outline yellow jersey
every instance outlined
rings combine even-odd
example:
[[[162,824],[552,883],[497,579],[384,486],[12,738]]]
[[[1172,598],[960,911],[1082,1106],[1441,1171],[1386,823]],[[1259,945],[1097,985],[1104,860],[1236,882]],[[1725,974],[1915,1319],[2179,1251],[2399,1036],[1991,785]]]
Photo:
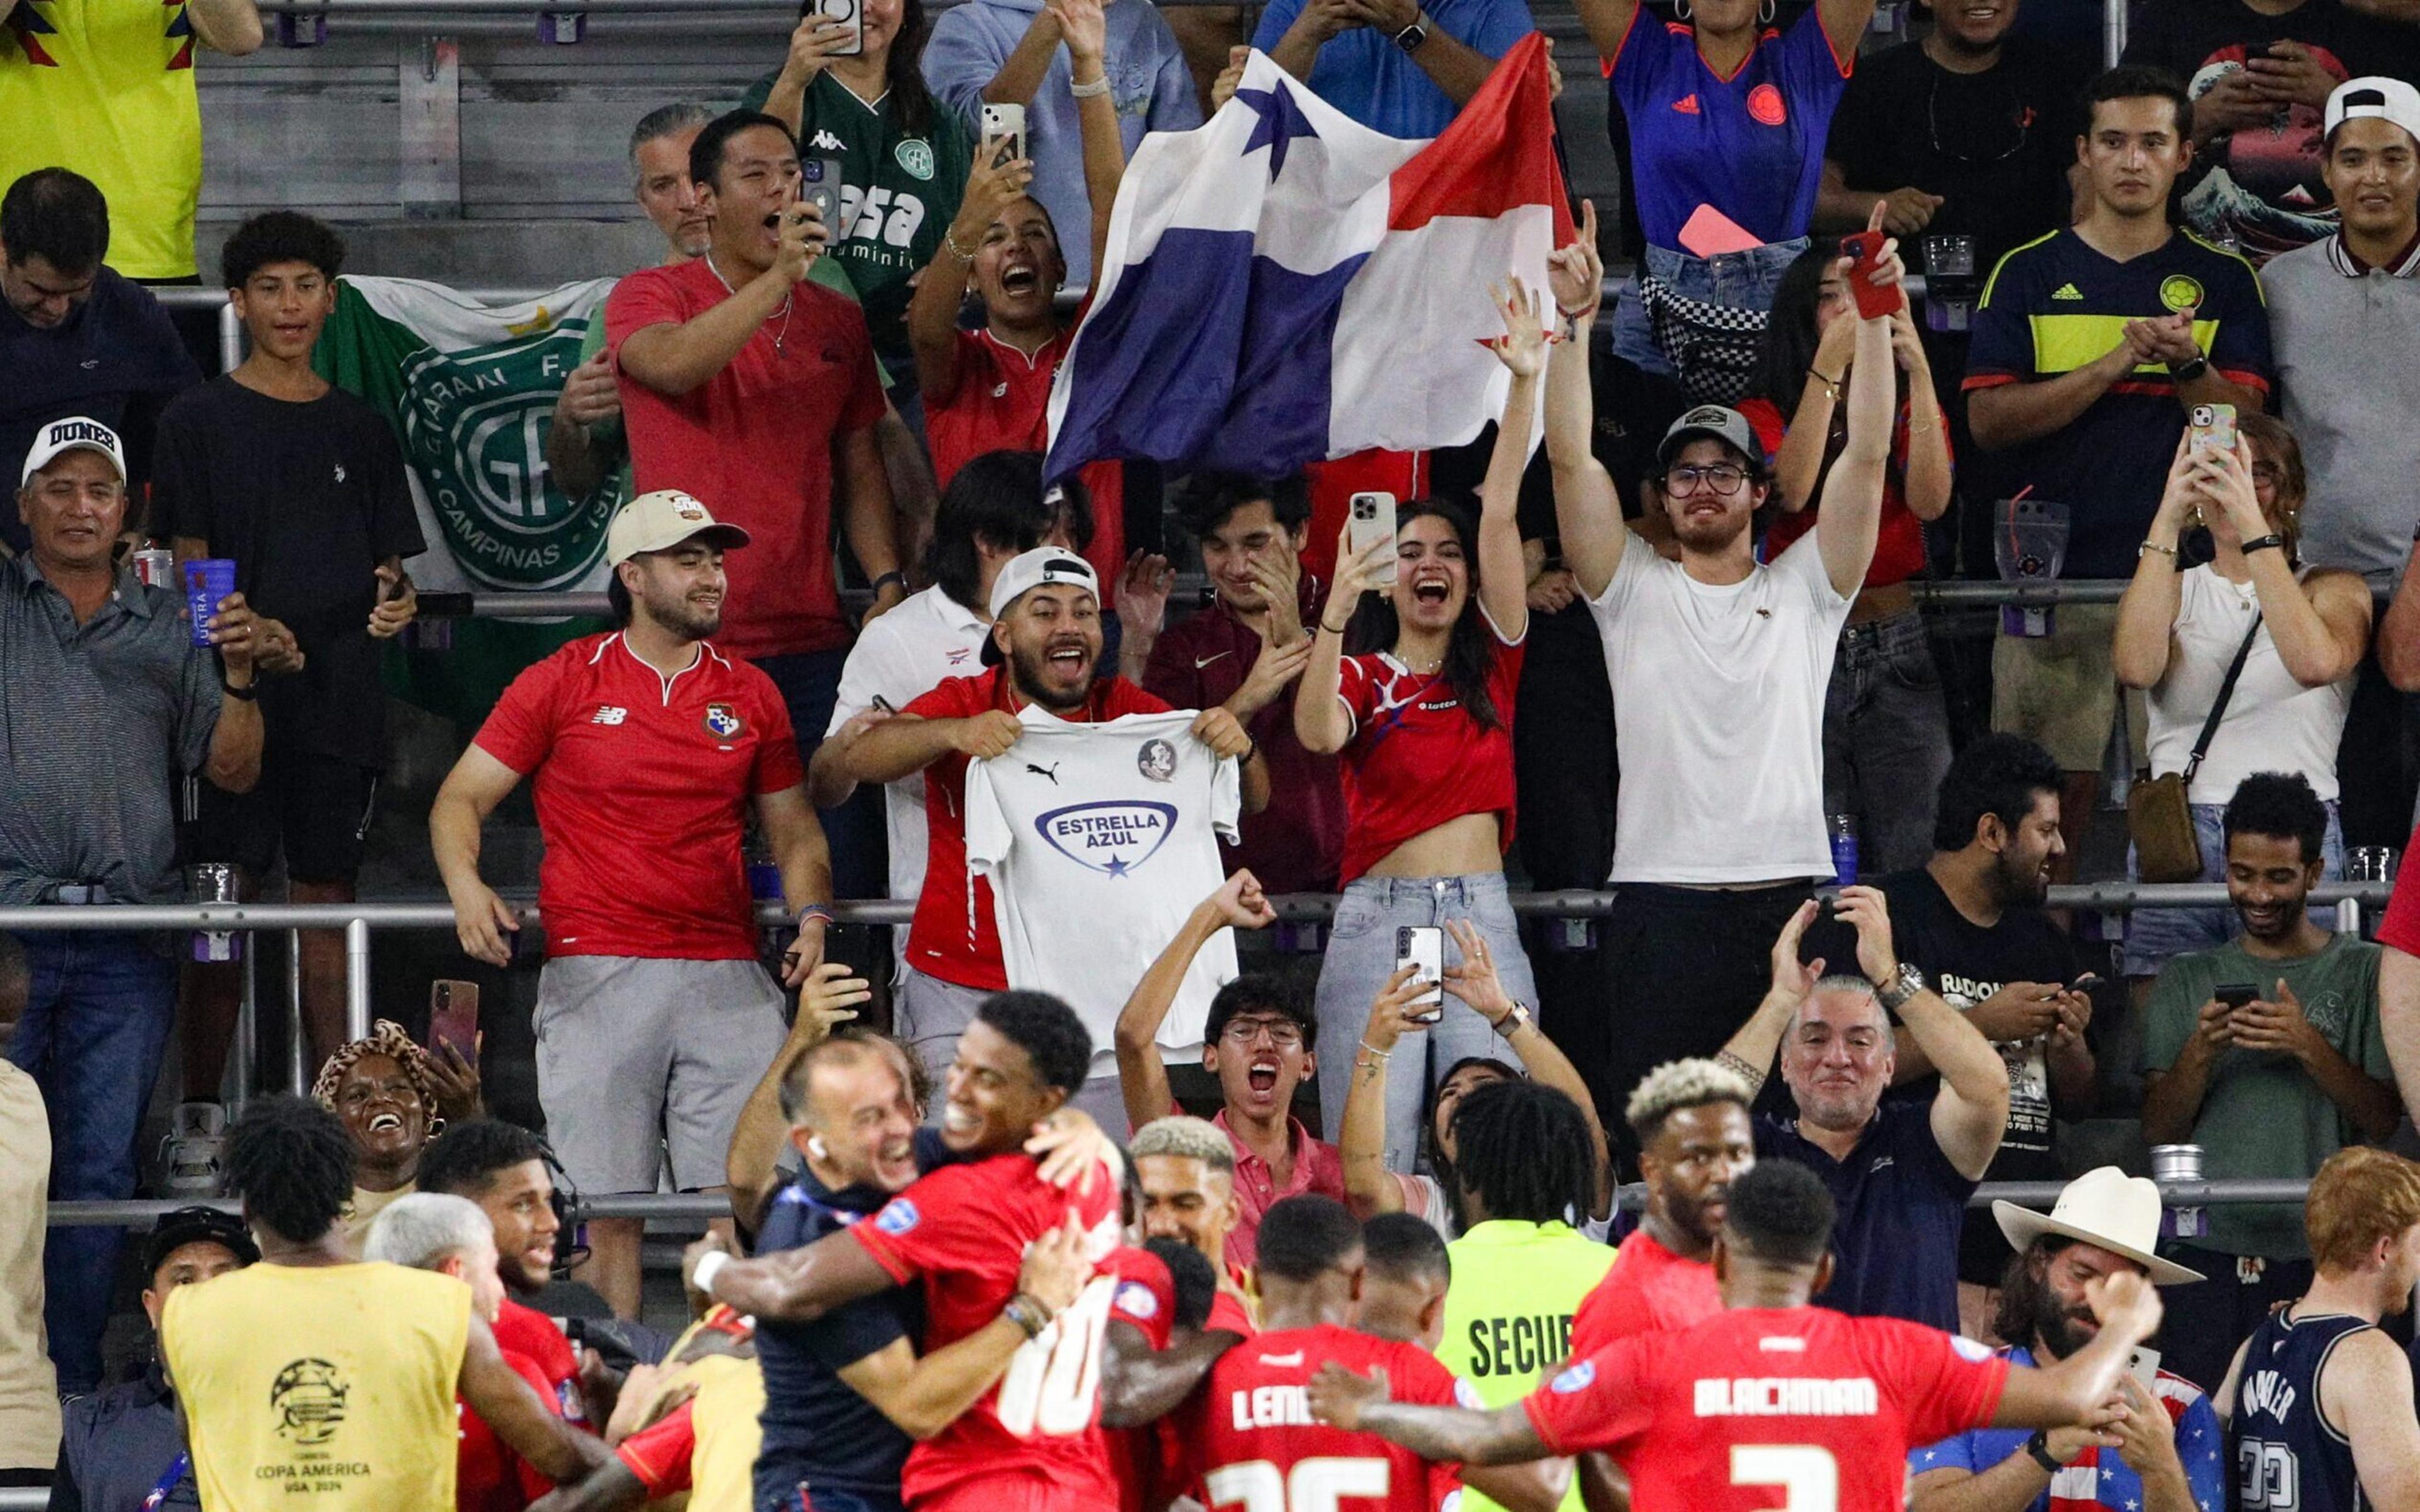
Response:
[[[692,1488],[690,1512],[749,1512],[752,1504],[752,1473],[761,1443],[760,1419],[767,1397],[757,1360],[724,1356],[701,1360],[692,1367],[700,1386],[690,1405],[696,1440],[692,1457]]]
[[[310,1268],[261,1263],[171,1292],[160,1329],[164,1360],[183,1403],[202,1505],[209,1512],[428,1512],[455,1504],[458,1449],[457,1383],[467,1338],[472,1296],[466,1285],[441,1273],[368,1263]]]
[[[1449,1244],[1453,1284],[1447,1295],[1437,1356],[1456,1376],[1469,1383],[1488,1409],[1508,1405],[1531,1392],[1548,1366],[1559,1364],[1569,1352],[1573,1319],[1582,1299],[1602,1280],[1614,1262],[1616,1250],[1587,1238],[1565,1224],[1497,1220],[1481,1223]],[[1465,1489],[1462,1512],[1491,1512],[1497,1504],[1477,1492]],[[1560,1512],[1581,1512],[1576,1476]]]
[[[106,263],[134,279],[179,279],[194,274],[194,222],[202,176],[202,134],[194,65],[197,43],[184,0],[19,0],[0,25],[0,189],[33,169],[62,164],[95,181],[108,201],[111,233]]]

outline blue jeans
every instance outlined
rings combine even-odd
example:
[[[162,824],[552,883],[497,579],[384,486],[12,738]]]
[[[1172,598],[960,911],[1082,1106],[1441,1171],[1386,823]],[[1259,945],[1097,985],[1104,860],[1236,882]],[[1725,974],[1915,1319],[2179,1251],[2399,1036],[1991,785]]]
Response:
[[[1326,1137],[1333,1141],[1340,1128],[1356,1051],[1379,992],[1395,968],[1398,926],[1441,926],[1449,919],[1468,920],[1481,935],[1507,995],[1535,1008],[1535,985],[1501,872],[1421,878],[1363,877],[1350,884],[1340,898],[1316,991],[1320,1102]],[[1400,1038],[1388,1065],[1386,1162],[1390,1170],[1411,1171],[1420,1154],[1420,1134],[1430,1091],[1456,1061],[1474,1057],[1514,1063],[1487,1020],[1448,993],[1439,1023]],[[1449,967],[1462,959],[1450,933],[1445,939],[1445,963]]]
[[[122,933],[20,932],[29,979],[25,1011],[8,1048],[8,1058],[34,1078],[46,1103],[54,1149],[50,1191],[54,1200],[128,1199],[137,1189],[137,1134],[161,1067],[176,1005],[177,969],[173,960],[155,951],[147,936]],[[45,1252],[46,1323],[61,1392],[88,1392],[101,1383],[101,1336],[109,1316],[121,1229],[81,1226],[51,1229]]]
[[[1861,874],[1871,877],[1922,866],[1931,854],[1935,796],[1950,761],[1949,733],[1940,676],[1931,657],[1920,615],[1913,609],[1882,620],[1843,627],[1826,695],[1823,728],[1825,812],[1854,814],[1858,827]]]
[[[2122,967],[2128,977],[2155,977],[2169,959],[2187,952],[2216,948],[2242,934],[2242,917],[2232,908],[2149,908],[2133,911],[2127,923]],[[2190,804],[2203,864],[2198,882],[2225,881],[2224,805]],[[2345,859],[2337,800],[2326,800],[2327,822],[2322,844],[2323,876],[2332,880],[2345,877]],[[2138,877],[2138,859],[2131,841],[2128,849],[2128,875]]]
[[[1689,297],[1738,309],[1770,310],[1775,289],[1787,269],[1811,243],[1804,237],[1706,259],[1649,244],[1641,270]],[[1639,294],[1636,275],[1617,290],[1612,351],[1649,373],[1674,378],[1675,372],[1655,340]]]
[[[830,848],[835,895],[847,898],[880,898],[888,896],[885,822],[880,784],[862,784],[846,804],[817,813]],[[771,678],[788,708],[802,764],[811,762],[825,734],[836,704],[838,684],[848,651],[845,648],[758,657],[753,664]],[[791,900],[795,904],[830,900]]]

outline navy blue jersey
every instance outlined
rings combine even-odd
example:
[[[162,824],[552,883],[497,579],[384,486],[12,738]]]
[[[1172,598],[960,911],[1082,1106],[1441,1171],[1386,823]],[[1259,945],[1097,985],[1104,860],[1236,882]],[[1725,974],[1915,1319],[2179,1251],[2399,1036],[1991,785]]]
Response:
[[[2298,1319],[2290,1308],[2270,1315],[2252,1335],[2243,1358],[2229,1430],[2238,1474],[2238,1505],[2244,1512],[2363,1512],[2368,1504],[2360,1489],[2350,1442],[2321,1412],[2319,1389],[2320,1375],[2332,1352],[2344,1338],[2376,1326],[2348,1314],[2325,1314]]]

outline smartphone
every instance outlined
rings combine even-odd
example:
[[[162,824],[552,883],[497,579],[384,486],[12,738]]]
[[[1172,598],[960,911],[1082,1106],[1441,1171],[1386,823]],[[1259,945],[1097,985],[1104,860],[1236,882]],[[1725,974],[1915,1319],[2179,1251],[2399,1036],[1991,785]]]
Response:
[[[467,1061],[476,1065],[480,987],[472,981],[440,979],[431,983],[429,1048],[433,1050],[452,1044]]]
[[[1437,927],[1400,926],[1397,931],[1396,970],[1410,966],[1416,968],[1417,980],[1430,983],[1430,989],[1411,1003],[1423,1011],[1407,1015],[1414,1023],[1434,1024],[1442,1018],[1443,931]]]
[[[863,52],[863,23],[861,0],[818,0],[814,12],[821,20],[841,22],[848,28],[848,40],[845,46],[835,50],[828,55],[857,56]]]
[[[2103,979],[2097,973],[2086,971],[2075,979],[2070,985],[2070,990],[2081,994],[2088,995],[2103,985]]]
[[[841,198],[844,177],[843,165],[839,160],[825,158],[801,159],[799,201],[816,206],[825,235],[825,245],[830,246],[845,239],[846,230],[842,221]]]
[[[1851,288],[1861,317],[1870,319],[1889,316],[1900,310],[1904,297],[1897,286],[1876,286],[1868,276],[1878,268],[1886,238],[1881,231],[1863,231],[1841,239],[1841,254],[1854,259],[1850,274]]]
[[[2190,432],[2189,452],[2196,454],[2205,451],[2232,452],[2237,444],[2238,425],[2238,410],[2231,403],[2194,406],[2189,413]]]
[[[2220,984],[2215,989],[2213,998],[2231,1011],[2247,1006],[2258,996],[2258,989],[2256,984],[2239,983],[2235,984]]]
[[[2157,1380],[2161,1356],[2160,1351],[2138,1346],[2131,1353],[2128,1365],[2129,1373],[2148,1395],[2151,1393],[2156,1400]]]
[[[1393,542],[1397,533],[1397,498],[1388,492],[1357,492],[1350,495],[1348,548],[1350,554],[1357,558],[1381,541]],[[1391,583],[1395,580],[1395,563],[1390,557],[1383,582]]]
[[[1025,106],[1012,103],[986,103],[982,106],[980,118],[983,159],[995,168],[1027,157]]]

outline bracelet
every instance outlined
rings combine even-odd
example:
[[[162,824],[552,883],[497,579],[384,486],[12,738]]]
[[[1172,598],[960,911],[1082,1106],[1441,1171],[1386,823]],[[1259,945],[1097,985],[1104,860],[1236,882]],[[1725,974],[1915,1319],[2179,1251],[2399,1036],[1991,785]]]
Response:
[[[2273,548],[2283,552],[2286,546],[2285,538],[2280,534],[2273,532],[2244,541],[2241,545],[2238,550],[2248,556],[2252,551]]]
[[[1051,1319],[1044,1311],[1038,1302],[1026,1293],[1019,1292],[1012,1296],[1002,1309],[1002,1315],[1017,1325],[1025,1334],[1029,1341],[1037,1337],[1049,1324]]]
[[[1383,1061],[1391,1059],[1392,1051],[1378,1049],[1364,1039],[1359,1042],[1359,1050]]]
[[[1239,760],[1239,765],[1248,765],[1252,759],[1260,752],[1256,738],[1248,737],[1248,749]]]
[[[225,673],[222,668],[220,682],[224,695],[240,702],[252,702],[258,699],[258,689],[256,681],[239,687],[225,681]]]
[[[796,922],[801,929],[810,918],[819,919],[828,925],[836,923],[836,917],[829,904],[822,903],[812,903],[801,906],[796,912]]]
[[[711,1251],[699,1260],[692,1277],[692,1285],[696,1290],[709,1298],[713,1295],[713,1282],[722,1269],[730,1263],[733,1257],[723,1251]]]
[[[1824,375],[1811,366],[1807,370],[1808,375],[1823,385],[1831,401],[1837,404],[1839,400],[1841,392],[1841,379]]]
[[[970,264],[975,260],[976,253],[959,246],[953,234],[953,228],[945,226],[942,239],[945,250],[960,261]]]
[[[1322,616],[1319,626],[1322,631],[1342,637],[1345,632],[1345,627],[1337,627],[1329,625]]]
[[[2037,1429],[2025,1443],[2025,1450],[2030,1457],[2048,1473],[2055,1476],[2067,1467],[2047,1450],[2047,1430]]]
[[[876,578],[870,586],[872,591],[878,594],[887,584],[896,583],[904,592],[909,583],[903,570],[893,569],[882,574]]]
[[[1078,100],[1095,98],[1109,93],[1111,85],[1105,74],[1102,78],[1090,85],[1070,83],[1070,94]]]
[[[2138,561],[2152,553],[2160,553],[2174,562],[2179,558],[2179,552],[2175,547],[2147,541],[2138,547]]]

